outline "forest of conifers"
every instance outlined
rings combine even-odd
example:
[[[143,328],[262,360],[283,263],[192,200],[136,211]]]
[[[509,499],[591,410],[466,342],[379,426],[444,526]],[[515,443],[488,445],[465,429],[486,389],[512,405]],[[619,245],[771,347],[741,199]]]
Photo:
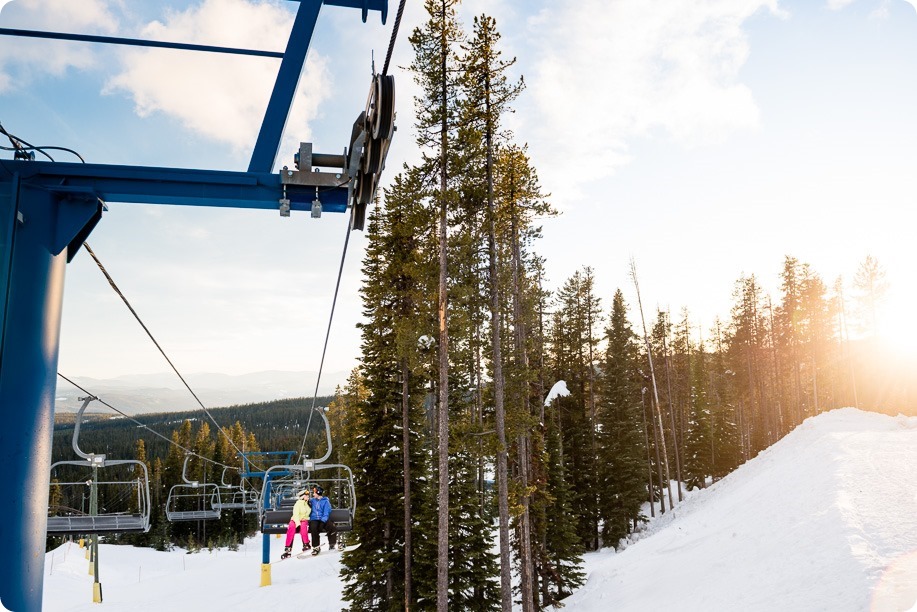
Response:
[[[502,57],[495,21],[478,16],[467,32],[455,17],[455,0],[427,0],[428,21],[409,37],[415,53],[410,69],[419,88],[415,127],[422,163],[401,168],[370,212],[363,269],[360,365],[328,405],[336,460],[352,467],[358,489],[354,533],[361,546],[343,555],[344,596],[354,610],[508,610],[515,599],[527,612],[553,605],[582,583],[582,552],[617,544],[645,522],[647,512],[666,512],[679,503],[686,488],[707,486],[780,439],[809,416],[842,406],[917,414],[917,402],[907,365],[883,353],[875,338],[875,316],[886,289],[882,264],[870,256],[852,273],[854,282],[826,284],[812,265],[789,256],[774,264],[782,280],[778,295],[766,295],[754,274],[735,279],[732,310],[702,330],[688,312],[641,312],[636,267],[631,265],[633,285],[599,296],[589,262],[554,289],[548,287],[538,249],[540,221],[555,214],[521,142],[501,125],[524,84],[509,77],[513,61]],[[310,400],[236,409],[220,418],[238,444],[268,450],[299,449]],[[220,527],[168,527],[160,519],[145,541],[162,545],[193,540],[202,545],[254,529],[253,521],[236,523]],[[199,428],[175,414],[175,439],[223,462],[231,460],[231,449],[198,414]],[[147,437],[144,459],[161,462],[157,493],[180,477],[182,455]],[[544,402],[555,382],[564,380],[569,394]],[[134,444],[118,452],[137,455]]]

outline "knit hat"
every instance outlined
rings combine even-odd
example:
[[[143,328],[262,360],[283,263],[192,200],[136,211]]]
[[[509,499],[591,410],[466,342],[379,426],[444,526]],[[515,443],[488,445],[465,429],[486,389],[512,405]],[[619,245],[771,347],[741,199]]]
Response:
[[[309,496],[309,491],[308,489],[304,489],[298,492],[297,497]]]

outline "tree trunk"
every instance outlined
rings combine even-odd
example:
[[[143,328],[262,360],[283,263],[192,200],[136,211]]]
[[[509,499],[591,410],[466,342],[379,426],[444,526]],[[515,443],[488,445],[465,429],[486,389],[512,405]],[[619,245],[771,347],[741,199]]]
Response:
[[[684,500],[682,488],[681,458],[679,440],[677,433],[675,417],[675,405],[671,377],[672,379],[669,351],[667,341],[666,341],[668,326],[665,327],[663,335],[663,346],[666,371],[666,380],[668,391],[668,403],[671,429],[672,433],[674,455],[676,466],[677,493],[679,503]],[[670,321],[667,315],[667,323]]]
[[[643,313],[641,297],[637,277],[635,264],[633,260],[631,262],[631,275],[635,286],[644,334],[644,339],[648,356],[654,396],[656,412],[656,419],[658,423],[662,457],[664,463],[666,488],[668,492],[669,502],[670,507],[674,506],[667,453],[660,405],[652,356],[652,349],[646,329],[645,318]],[[657,446],[657,453],[660,451]]]
[[[647,388],[643,387],[642,392],[643,415],[644,427],[645,446],[647,451],[648,479],[648,487],[651,517],[655,518],[655,498],[653,482],[652,467],[652,461],[650,451],[648,432],[648,425],[646,415],[646,406],[645,397]],[[655,436],[655,428],[654,430],[654,438]]]
[[[591,270],[588,277],[590,290],[587,296],[587,321],[589,356],[589,370],[588,374],[589,388],[590,422],[591,451],[592,455],[591,464],[591,480],[593,488],[592,497],[592,505],[597,508],[598,476],[598,452],[596,436],[597,421],[596,412],[595,385],[595,371],[593,346],[594,340],[592,335],[593,331],[592,288]],[[600,537],[599,523],[596,516],[593,535],[594,541],[593,550],[598,550]]]
[[[448,84],[447,61],[448,48],[445,24],[447,13],[445,0],[442,0],[442,18],[444,23],[441,36],[442,104],[440,156],[439,278],[438,287],[438,323],[439,341],[438,346],[439,374],[438,439],[438,508],[437,612],[448,612],[449,536],[449,468],[448,464],[449,442],[449,369],[448,346],[447,251],[447,147],[448,141],[447,124]]]
[[[493,355],[495,424],[497,437],[496,476],[498,488],[499,537],[501,588],[501,603],[503,612],[512,612],[512,597],[509,528],[507,449],[505,426],[503,363],[501,340],[501,317],[500,310],[499,281],[497,273],[496,232],[496,214],[494,200],[492,142],[489,91],[489,82],[485,89],[487,96],[487,127],[486,131],[487,149],[488,222],[488,237],[492,347]]]
[[[410,450],[410,433],[411,427],[410,412],[409,379],[410,375],[406,360],[402,358],[402,412],[403,458],[404,515],[404,572],[405,576],[404,591],[404,608],[406,612],[410,612],[412,605],[412,537],[411,493]]]
[[[531,528],[529,482],[529,467],[531,463],[531,437],[527,430],[518,439],[520,475],[522,489],[522,500],[520,562],[520,584],[523,612],[530,612],[536,608],[537,592],[533,585],[533,565],[531,541]],[[513,260],[512,276],[513,286],[513,309],[516,357],[521,374],[522,382],[520,392],[524,417],[528,419],[531,414],[529,391],[529,368],[522,303],[521,272],[521,251],[519,243],[517,216],[515,204],[515,190],[513,185],[510,192],[511,218],[511,233]]]

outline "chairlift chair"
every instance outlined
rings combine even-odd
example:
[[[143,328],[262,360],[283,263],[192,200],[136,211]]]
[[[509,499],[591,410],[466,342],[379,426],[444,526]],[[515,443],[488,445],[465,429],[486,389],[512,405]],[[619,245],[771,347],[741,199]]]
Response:
[[[324,423],[326,435],[326,453],[319,459],[304,458],[300,464],[276,465],[268,468],[263,474],[263,482],[261,496],[263,506],[261,518],[262,533],[285,533],[292,515],[292,508],[298,491],[314,484],[321,485],[331,500],[332,510],[329,520],[333,522],[338,533],[352,531],[356,505],[356,499],[354,481],[351,469],[344,464],[324,464],[333,451],[329,424],[326,415],[321,411],[317,411]],[[327,470],[337,470],[337,475],[331,475]]]
[[[173,522],[220,519],[221,509],[214,504],[214,500],[219,498],[219,486],[215,483],[202,483],[188,479],[186,472],[190,454],[186,454],[182,470],[182,478],[185,484],[176,484],[171,487],[166,503],[165,509],[167,520]]]
[[[356,499],[352,473],[348,466],[341,464],[321,464],[307,459],[302,464],[273,466],[268,469],[261,495],[265,503],[262,513],[262,533],[285,533],[292,515],[292,508],[296,500],[296,493],[315,484],[322,486],[331,501],[332,509],[329,520],[333,522],[338,532],[352,531],[356,505]],[[289,475],[274,478],[273,473],[289,473]],[[330,474],[330,470],[338,470],[338,475]]]
[[[84,402],[76,416],[72,444],[74,452],[84,460],[58,461],[51,465],[52,487],[90,489],[91,495],[98,495],[100,486],[104,494],[102,512],[90,510],[88,515],[83,509],[67,508],[65,514],[62,507],[50,508],[47,523],[47,535],[64,535],[130,533],[148,532],[150,525],[151,508],[148,470],[143,462],[136,460],[108,460],[104,454],[86,453],[80,450],[78,443],[82,418],[87,405],[97,397],[82,398]],[[74,476],[63,481],[56,481],[53,477],[57,470]],[[128,471],[117,466],[130,466],[135,478],[126,478],[122,476]],[[111,506],[123,505],[130,502],[125,511],[119,511]]]
[[[220,483],[211,506],[220,510],[242,510],[248,513],[255,513],[259,512],[260,506],[260,496],[258,491],[254,489],[245,489],[244,480],[238,485],[227,482],[226,478],[227,472],[233,468],[227,466],[224,468]]]

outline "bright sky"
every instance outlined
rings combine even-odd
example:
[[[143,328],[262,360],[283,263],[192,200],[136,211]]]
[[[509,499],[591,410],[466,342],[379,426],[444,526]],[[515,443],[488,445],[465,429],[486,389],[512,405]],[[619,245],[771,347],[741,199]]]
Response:
[[[670,309],[676,319],[685,305],[706,331],[716,315],[728,316],[734,282],[743,274],[756,274],[775,299],[784,255],[810,263],[829,287],[842,274],[848,291],[857,266],[870,253],[884,265],[891,288],[887,313],[904,322],[916,297],[917,247],[911,238],[917,189],[917,82],[917,0],[693,0],[649,2],[642,0],[468,0],[460,11],[466,27],[484,9],[497,18],[507,56],[516,56],[527,87],[509,124],[528,149],[561,217],[545,221],[540,251],[547,259],[550,286],[557,287],[583,265],[591,265],[606,308],[616,287],[636,305],[627,265],[635,258],[646,310]],[[342,215],[280,217],[275,213],[114,204],[88,241],[179,368],[186,372],[244,373],[265,370],[318,370],[347,219]],[[6,129],[35,144],[71,147],[90,162],[245,170],[278,61],[1,37],[0,42],[0,119]],[[109,0],[14,0],[3,5],[0,26],[137,36],[269,49],[284,47],[295,3],[221,0],[126,3]],[[390,0],[390,22],[382,27],[377,13],[364,25],[357,10],[324,7],[278,161],[290,165],[299,140],[314,141],[316,152],[341,153],[369,89],[371,51],[380,70],[398,3]],[[59,370],[69,376],[105,377],[165,371],[167,367],[84,252],[68,266]],[[358,355],[360,261],[366,238],[357,232],[351,238],[325,372],[348,371]],[[396,68],[398,127],[385,179],[416,156],[411,124],[413,85],[408,74]],[[424,19],[421,0],[409,0],[393,65],[406,67],[412,58],[407,36]]]
[[[609,548],[585,555],[586,584],[565,601],[565,610],[588,612],[664,610],[698,611],[739,610],[754,612],[819,610],[893,612],[917,611],[917,518],[914,491],[900,485],[917,480],[917,417],[893,417],[846,408],[811,418],[781,441],[706,490],[691,492],[682,504],[653,522],[618,554]],[[178,610],[285,609],[308,593],[312,612],[342,610],[339,552],[272,564],[270,587],[260,588],[261,538],[251,538],[236,552],[222,550],[192,554],[102,544],[99,556],[105,611],[157,612],[165,606]],[[43,610],[72,612],[95,610],[84,551],[66,544],[46,554]],[[271,538],[271,560],[281,555],[282,540]]]

